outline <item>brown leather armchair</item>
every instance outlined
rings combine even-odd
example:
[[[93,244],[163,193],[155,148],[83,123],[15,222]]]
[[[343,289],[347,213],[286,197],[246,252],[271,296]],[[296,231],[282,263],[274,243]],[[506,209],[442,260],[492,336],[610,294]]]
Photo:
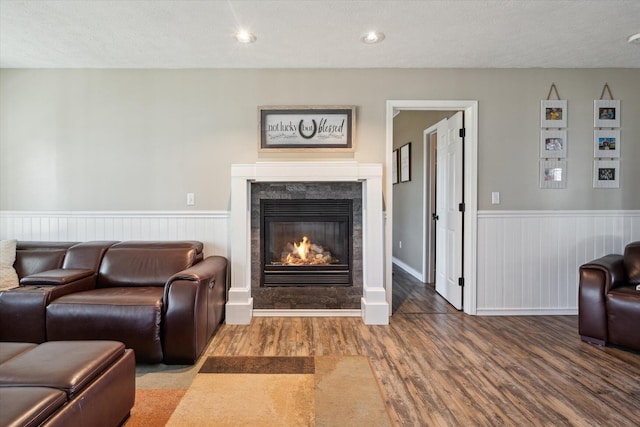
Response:
[[[580,275],[579,284],[579,333],[582,340],[600,345],[613,344],[633,349],[640,350],[640,290],[635,289],[640,283],[640,241],[627,244],[623,255],[611,254],[582,265],[579,270]]]

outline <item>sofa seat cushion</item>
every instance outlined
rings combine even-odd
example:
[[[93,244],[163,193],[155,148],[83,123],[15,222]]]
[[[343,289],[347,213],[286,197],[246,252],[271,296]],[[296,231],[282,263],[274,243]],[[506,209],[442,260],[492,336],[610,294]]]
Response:
[[[136,360],[153,363],[162,361],[161,326],[163,295],[163,287],[116,287],[97,289],[69,294],[55,300],[47,306],[46,314],[47,340],[84,340],[99,339],[119,341],[135,351]]]
[[[0,425],[5,426],[23,426],[27,427],[38,426],[42,423],[59,408],[67,402],[67,395],[62,391],[51,388],[37,387],[0,387],[0,402],[2,402],[2,409],[0,412]]]
[[[640,291],[637,291],[633,285],[628,285],[612,289],[607,295],[606,304],[608,316],[608,341],[614,344],[634,348],[640,348],[640,335],[637,331],[640,324]]]
[[[50,387],[64,391],[70,399],[110,366],[124,354],[125,347],[121,342],[105,341],[51,341],[39,345],[12,358],[0,365],[0,386],[30,387]]]
[[[0,342],[0,364],[12,358],[33,348],[37,346],[37,344],[30,343],[16,342]]]

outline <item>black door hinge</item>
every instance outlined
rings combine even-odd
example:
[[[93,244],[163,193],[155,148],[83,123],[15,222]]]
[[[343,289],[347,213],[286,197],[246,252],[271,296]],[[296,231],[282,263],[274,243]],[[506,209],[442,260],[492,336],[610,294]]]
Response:
[[[464,279],[465,278],[461,277],[458,279],[458,283],[460,287],[464,287]]]
[[[463,203],[459,203],[459,212],[465,212],[465,204]]]
[[[459,131],[459,136],[460,138],[464,138],[466,135],[466,128],[460,128]]]

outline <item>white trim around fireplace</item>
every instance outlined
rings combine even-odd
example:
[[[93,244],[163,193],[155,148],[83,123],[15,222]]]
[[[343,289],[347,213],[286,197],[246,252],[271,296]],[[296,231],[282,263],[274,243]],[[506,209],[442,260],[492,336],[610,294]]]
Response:
[[[230,243],[231,282],[226,310],[226,324],[249,324],[254,314],[253,301],[251,294],[251,269],[250,182],[340,182],[361,181],[363,189],[363,291],[360,314],[366,324],[386,325],[389,321],[390,309],[386,293],[384,278],[384,232],[382,202],[382,164],[363,164],[353,161],[328,161],[326,162],[263,162],[252,164],[236,164],[231,166],[231,206]],[[323,316],[328,314],[319,311],[309,310],[299,311],[278,310],[277,315]],[[354,316],[354,310],[332,310],[331,315]],[[256,311],[256,315],[270,315],[268,311]]]

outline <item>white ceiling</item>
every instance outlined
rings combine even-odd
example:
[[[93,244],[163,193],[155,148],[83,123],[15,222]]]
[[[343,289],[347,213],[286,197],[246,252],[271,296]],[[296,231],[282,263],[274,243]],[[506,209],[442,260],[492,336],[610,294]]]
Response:
[[[474,68],[598,68],[607,67],[640,68],[640,45],[627,43],[628,36],[640,32],[640,0],[352,0],[277,0],[186,0],[180,1],[152,0],[0,0],[0,68],[387,68],[447,68],[451,67]],[[231,35],[240,27],[249,28],[258,38],[253,45],[238,45]],[[384,32],[387,38],[378,45],[364,45],[359,38],[371,28]]]

